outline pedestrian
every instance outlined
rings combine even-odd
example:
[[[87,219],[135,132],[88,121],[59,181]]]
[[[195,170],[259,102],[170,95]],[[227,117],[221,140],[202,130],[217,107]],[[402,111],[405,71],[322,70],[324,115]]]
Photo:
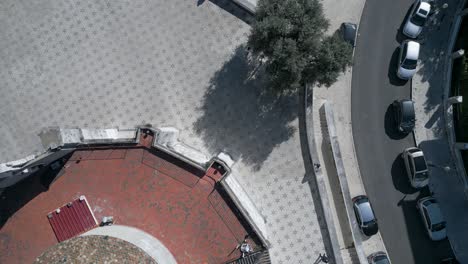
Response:
[[[324,263],[329,263],[329,258],[325,255],[327,254],[319,254],[320,260]]]
[[[242,254],[242,258],[244,258],[246,254],[248,254],[252,252],[252,249],[250,245],[247,241],[246,238],[241,245],[240,248],[240,250]]]

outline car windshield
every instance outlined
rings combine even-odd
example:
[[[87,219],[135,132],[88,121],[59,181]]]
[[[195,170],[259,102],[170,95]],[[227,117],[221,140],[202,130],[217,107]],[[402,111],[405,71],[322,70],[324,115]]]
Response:
[[[402,64],[403,68],[408,69],[416,69],[417,64],[417,60],[411,59],[405,59]]]
[[[424,200],[423,205],[427,207],[428,206],[429,206],[434,203],[435,205],[436,201],[432,199],[430,199],[425,201]]]
[[[417,14],[416,14],[412,16],[411,21],[414,24],[421,27],[422,26],[423,26],[426,20],[426,18],[421,16]]]
[[[434,231],[434,232],[443,230],[446,226],[446,222],[444,221],[433,225],[432,226],[431,230]]]
[[[427,168],[424,156],[419,156],[414,158],[414,163],[416,172],[424,171],[428,169]]]
[[[359,204],[358,202],[358,207],[361,215],[363,224],[366,225],[373,223],[375,218],[372,210],[370,204],[367,199],[365,200],[363,199]]]
[[[402,123],[406,124],[407,125],[412,125],[413,122],[414,124],[415,118],[414,106],[413,103],[410,101],[403,101],[401,106],[402,118]]]
[[[390,263],[387,257],[382,255],[383,256],[379,256],[375,257],[374,262],[375,260],[375,264],[390,264]]]

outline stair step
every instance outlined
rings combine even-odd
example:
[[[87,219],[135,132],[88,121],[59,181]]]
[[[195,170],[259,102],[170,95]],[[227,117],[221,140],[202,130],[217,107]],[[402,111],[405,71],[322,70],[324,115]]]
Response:
[[[240,258],[236,260],[226,263],[224,264],[271,264],[271,262],[269,254],[267,250],[262,250],[264,251],[258,251],[248,255],[243,258]]]

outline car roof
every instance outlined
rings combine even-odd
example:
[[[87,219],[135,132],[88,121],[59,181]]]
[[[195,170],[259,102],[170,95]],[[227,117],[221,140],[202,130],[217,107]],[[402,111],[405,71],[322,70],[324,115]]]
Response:
[[[355,24],[346,22],[342,24],[343,30],[343,36],[346,41],[349,41],[353,43],[355,42],[357,25]]]
[[[422,203],[426,207],[428,215],[431,220],[432,225],[433,224],[436,224],[444,221],[444,218],[441,211],[439,206],[435,199],[431,198],[433,199],[428,199]],[[429,206],[424,204],[428,202],[430,202]]]
[[[418,42],[412,41],[407,41],[406,43],[407,47],[406,58],[409,59],[418,60],[419,55],[420,45]]]
[[[427,12],[428,14],[431,8],[430,4],[428,2],[422,1],[420,6],[419,9],[420,11],[421,9]]]
[[[362,219],[363,222],[367,222],[370,221],[375,220],[375,217],[373,212],[369,201],[367,198],[363,198],[363,199],[358,200],[358,202],[356,203],[361,215]]]
[[[414,119],[415,115],[414,107],[414,103],[410,100],[405,99],[400,101],[401,105],[401,109],[402,115],[406,120],[406,118],[410,118]]]

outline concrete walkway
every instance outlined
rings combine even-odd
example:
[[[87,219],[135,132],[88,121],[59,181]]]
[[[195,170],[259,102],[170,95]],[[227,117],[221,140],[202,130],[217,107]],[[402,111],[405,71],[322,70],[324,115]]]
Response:
[[[121,239],[133,244],[141,249],[149,255],[159,264],[177,264],[176,260],[169,250],[156,238],[141,230],[133,227],[118,225],[108,226],[100,227],[93,229],[81,235],[83,236],[96,235],[113,237]]]
[[[366,239],[357,231],[357,241],[353,240],[351,228],[356,229],[356,223],[353,216],[350,220],[346,212],[345,203],[340,185],[344,184],[349,193],[345,197],[353,197],[365,193],[355,153],[351,119],[351,87],[352,69],[350,68],[339,77],[338,81],[328,88],[324,87],[314,87],[313,108],[314,131],[323,172],[327,177],[327,187],[329,194],[335,223],[343,256],[344,263],[353,263],[357,261],[352,246],[361,247],[356,249],[358,257],[363,252],[366,256],[377,251],[386,251],[380,235]],[[323,1],[325,14],[331,20],[328,32],[330,35],[339,28],[342,22],[350,22],[358,24],[365,4],[365,0],[357,1]],[[346,182],[340,182],[330,144],[324,105],[326,101],[332,108],[333,106],[336,131],[336,136],[340,149],[343,168],[339,168],[346,176]]]
[[[454,1],[447,1],[449,7],[441,10],[429,22],[421,42],[423,43],[420,58],[420,62],[417,73],[414,77],[412,83],[412,98],[415,102],[416,114],[416,125],[415,134],[416,144],[424,151],[430,166],[430,188],[433,195],[441,204],[441,208],[446,219],[448,235],[453,250],[460,263],[468,263],[468,244],[465,240],[468,236],[468,202],[464,193],[463,183],[459,175],[464,168],[456,165],[455,158],[451,152],[448,137],[447,124],[444,113],[446,112],[445,100],[447,99],[451,76],[447,70],[450,62],[451,50],[450,44],[456,36],[457,31],[455,25],[456,14],[465,1]]]

